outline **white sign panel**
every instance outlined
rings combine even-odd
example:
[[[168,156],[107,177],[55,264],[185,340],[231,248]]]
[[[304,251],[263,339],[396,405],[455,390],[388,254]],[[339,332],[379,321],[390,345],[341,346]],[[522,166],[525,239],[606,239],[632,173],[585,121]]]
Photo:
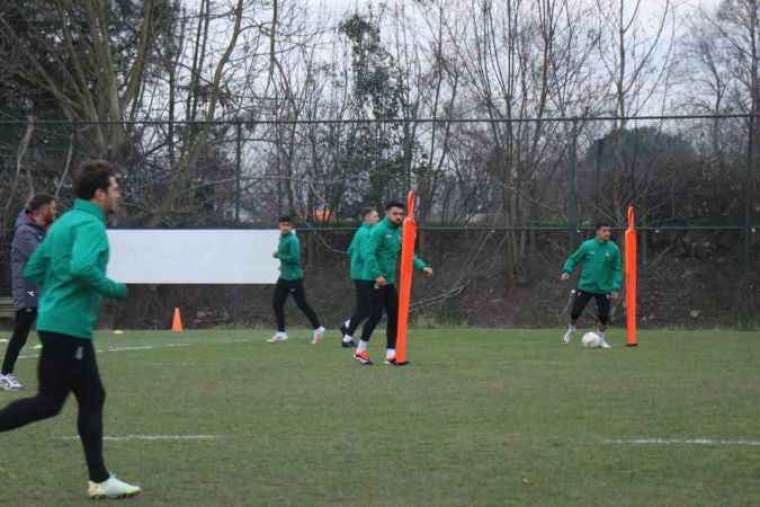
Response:
[[[107,270],[108,276],[120,282],[135,284],[274,284],[279,276],[279,261],[271,256],[277,247],[280,232],[276,230],[109,230],[110,260]]]

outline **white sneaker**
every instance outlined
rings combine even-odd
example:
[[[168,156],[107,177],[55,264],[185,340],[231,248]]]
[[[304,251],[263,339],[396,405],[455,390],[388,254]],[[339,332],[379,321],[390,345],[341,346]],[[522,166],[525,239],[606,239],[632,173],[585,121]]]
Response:
[[[288,338],[287,334],[282,332],[277,332],[273,337],[267,340],[268,343],[274,343],[283,342],[287,340]]]
[[[18,391],[24,389],[24,386],[20,383],[15,375],[11,373],[6,375],[0,375],[0,388],[1,388],[7,391]]]
[[[600,339],[601,339],[600,343],[600,347],[604,349],[609,349],[613,347],[606,341],[606,339],[605,334],[599,333]]]
[[[315,345],[319,344],[326,330],[324,326],[320,326],[320,327],[316,329],[313,331],[313,335],[312,344]]]
[[[570,344],[576,330],[575,326],[569,325],[562,338],[563,345],[564,344]]]
[[[132,485],[119,480],[115,476],[111,476],[106,481],[99,483],[89,481],[88,492],[88,496],[92,499],[120,499],[132,497],[139,495],[142,491],[139,486]]]

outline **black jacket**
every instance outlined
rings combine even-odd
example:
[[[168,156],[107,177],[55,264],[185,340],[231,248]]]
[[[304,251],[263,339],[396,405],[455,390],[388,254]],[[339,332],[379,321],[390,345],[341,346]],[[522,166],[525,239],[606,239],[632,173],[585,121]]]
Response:
[[[36,308],[38,304],[39,290],[35,284],[26,280],[23,275],[24,266],[45,237],[45,229],[34,222],[25,211],[22,211],[15,222],[15,231],[11,247],[12,289],[14,304],[18,310],[29,308]]]

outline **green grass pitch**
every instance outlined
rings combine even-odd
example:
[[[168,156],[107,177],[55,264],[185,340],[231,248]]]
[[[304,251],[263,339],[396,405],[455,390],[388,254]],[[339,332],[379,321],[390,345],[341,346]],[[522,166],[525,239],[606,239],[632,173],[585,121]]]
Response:
[[[105,442],[107,465],[120,477],[143,485],[145,492],[135,505],[210,506],[758,506],[760,497],[760,334],[722,331],[642,332],[638,349],[624,348],[620,329],[610,333],[613,350],[585,350],[578,344],[560,346],[559,331],[415,330],[410,347],[410,366],[400,369],[381,365],[361,367],[339,346],[334,331],[320,346],[309,345],[306,331],[292,332],[290,342],[272,345],[264,342],[270,334],[259,331],[201,331],[182,334],[135,332],[119,336],[102,333],[97,339],[100,369],[108,392],[105,420],[106,436],[205,436],[214,438],[191,440],[109,440]],[[71,397],[60,417],[0,435],[0,501],[1,505],[46,506],[91,505],[85,499],[86,476],[80,444],[74,437],[76,404]],[[2,404],[34,391],[35,358],[21,359],[17,374],[29,384],[25,394],[0,393]],[[371,349],[374,359],[381,359],[383,336],[376,336]],[[22,352],[28,356],[37,353],[29,346]]]

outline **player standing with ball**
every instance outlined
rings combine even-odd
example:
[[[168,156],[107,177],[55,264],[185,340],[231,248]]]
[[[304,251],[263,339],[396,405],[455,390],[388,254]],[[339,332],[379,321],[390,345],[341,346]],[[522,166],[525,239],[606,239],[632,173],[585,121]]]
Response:
[[[598,313],[598,323],[597,327],[601,340],[601,348],[611,348],[606,340],[605,335],[609,320],[611,302],[618,299],[623,277],[621,255],[618,246],[610,239],[611,233],[611,226],[605,222],[599,222],[596,227],[595,238],[583,242],[579,249],[566,260],[561,277],[562,281],[568,281],[576,266],[581,265],[581,274],[575,294],[571,312],[571,321],[563,337],[563,344],[569,344],[576,330],[576,322],[592,298],[596,301]]]

